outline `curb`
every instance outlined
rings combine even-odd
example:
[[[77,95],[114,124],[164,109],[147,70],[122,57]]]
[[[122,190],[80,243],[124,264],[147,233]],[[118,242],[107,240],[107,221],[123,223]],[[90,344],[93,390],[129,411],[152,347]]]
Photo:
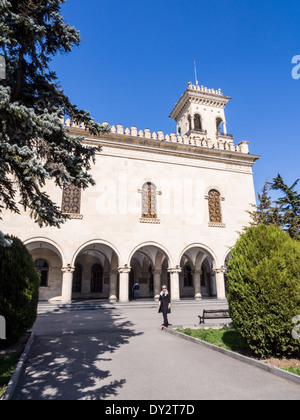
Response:
[[[24,350],[21,356],[14,372],[11,378],[6,391],[2,398],[2,400],[11,400],[15,391],[17,385],[25,362],[27,358],[32,344],[34,339],[34,335],[33,331],[32,331]]]
[[[217,346],[206,342],[194,337],[192,337],[169,328],[164,328],[164,331],[168,333],[176,336],[186,340],[206,347],[210,349],[221,353],[247,364],[257,367],[270,373],[280,377],[294,382],[300,385],[300,376],[283,370],[279,368],[272,366],[268,365],[264,363],[251,358]]]

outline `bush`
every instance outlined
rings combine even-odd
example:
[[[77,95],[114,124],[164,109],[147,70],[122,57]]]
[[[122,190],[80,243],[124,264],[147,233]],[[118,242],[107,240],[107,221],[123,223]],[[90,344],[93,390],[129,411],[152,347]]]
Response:
[[[11,237],[12,245],[8,247],[0,246],[0,315],[4,316],[6,320],[6,341],[1,341],[2,344],[9,345],[18,341],[27,330],[32,327],[37,315],[38,291],[40,280],[30,253],[22,242],[17,237]]]
[[[256,227],[247,228],[245,233],[241,236],[232,252],[232,258],[229,263],[227,288],[228,292],[228,300],[232,319],[236,328],[245,339],[252,350],[259,356],[263,358],[270,357],[282,357],[299,356],[300,348],[300,340],[295,340],[292,336],[292,331],[295,326],[292,322],[293,317],[300,314],[300,243],[292,239],[279,228],[272,226],[266,226],[261,224]]]

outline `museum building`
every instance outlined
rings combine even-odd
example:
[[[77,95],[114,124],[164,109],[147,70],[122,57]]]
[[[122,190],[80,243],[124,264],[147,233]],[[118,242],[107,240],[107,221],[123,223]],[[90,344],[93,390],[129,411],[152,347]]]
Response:
[[[31,253],[37,269],[41,273],[40,300],[57,300],[69,302],[75,299],[102,299],[125,302],[133,297],[133,283],[138,282],[140,286],[139,298],[157,299],[162,285],[167,284],[173,300],[178,300],[186,297],[198,300],[212,296],[222,299],[226,297],[226,266],[239,234],[249,223],[249,213],[256,202],[252,168],[259,156],[250,154],[247,140],[235,145],[233,136],[227,132],[225,108],[230,98],[220,91],[190,83],[169,116],[176,122],[176,132],[166,135],[160,131],[152,133],[147,129],[138,131],[137,127],[125,128],[121,125],[111,126],[110,132],[97,137],[89,135],[85,128],[75,124],[69,119],[63,121],[72,135],[84,137],[86,145],[101,146],[91,173],[96,185],[83,191],[73,186],[65,187],[63,191],[52,183],[47,184],[47,192],[70,218],[60,229],[53,227],[39,228],[25,211],[19,216],[6,212],[1,223],[1,229],[20,238]]]

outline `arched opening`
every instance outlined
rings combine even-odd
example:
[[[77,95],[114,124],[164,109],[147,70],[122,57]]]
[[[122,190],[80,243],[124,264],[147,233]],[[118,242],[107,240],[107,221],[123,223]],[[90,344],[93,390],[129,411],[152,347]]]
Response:
[[[75,269],[73,276],[72,299],[108,299],[115,302],[118,298],[118,283],[119,279],[118,274],[119,259],[116,251],[106,244],[96,241],[85,245],[80,249],[77,252],[74,257],[74,261],[73,265]]]
[[[199,114],[195,114],[194,117],[194,130],[197,131],[201,132],[202,130],[202,125],[201,116]]]
[[[130,259],[131,272],[129,276],[129,288],[128,293],[131,300],[133,297],[133,286],[136,281],[139,285],[139,298],[150,298],[158,299],[159,294],[163,283],[168,284],[170,289],[170,274],[168,273],[169,261],[168,255],[159,247],[152,245],[145,245],[135,250]]]
[[[224,129],[222,117],[221,119],[220,117],[216,119],[216,131],[217,135],[224,135]]]
[[[194,298],[197,300],[207,297],[212,297],[217,295],[215,275],[213,269],[215,260],[213,254],[203,247],[194,245],[184,251],[183,252],[180,261],[180,265],[182,268],[182,272],[180,275],[180,296],[187,298]]]
[[[62,277],[63,279],[62,269],[64,262],[64,257],[57,244],[44,238],[37,238],[30,240],[24,242],[33,259],[35,266],[41,277],[41,281],[39,289],[39,300],[41,301],[50,299],[61,295],[62,291]]]

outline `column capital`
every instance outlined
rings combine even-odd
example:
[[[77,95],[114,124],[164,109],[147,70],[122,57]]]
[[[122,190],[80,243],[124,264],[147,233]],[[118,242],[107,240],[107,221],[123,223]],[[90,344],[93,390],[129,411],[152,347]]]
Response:
[[[128,275],[131,271],[131,267],[125,266],[124,267],[120,267],[118,268],[118,272],[121,274],[125,273],[125,274],[127,273]]]
[[[161,275],[162,274],[162,270],[154,270],[153,273],[155,275]]]
[[[64,273],[73,273],[75,271],[75,267],[70,265],[66,266],[68,267],[64,267],[60,270]]]
[[[215,274],[224,273],[222,274],[226,273],[226,269],[225,267],[221,267],[219,268],[213,268],[212,270]]]
[[[202,271],[203,270],[191,270],[191,273],[197,275],[201,275]]]
[[[168,268],[168,269],[167,271],[172,274],[176,274],[174,273],[180,274],[182,272],[182,268],[181,268],[177,266],[178,267],[172,268]]]

